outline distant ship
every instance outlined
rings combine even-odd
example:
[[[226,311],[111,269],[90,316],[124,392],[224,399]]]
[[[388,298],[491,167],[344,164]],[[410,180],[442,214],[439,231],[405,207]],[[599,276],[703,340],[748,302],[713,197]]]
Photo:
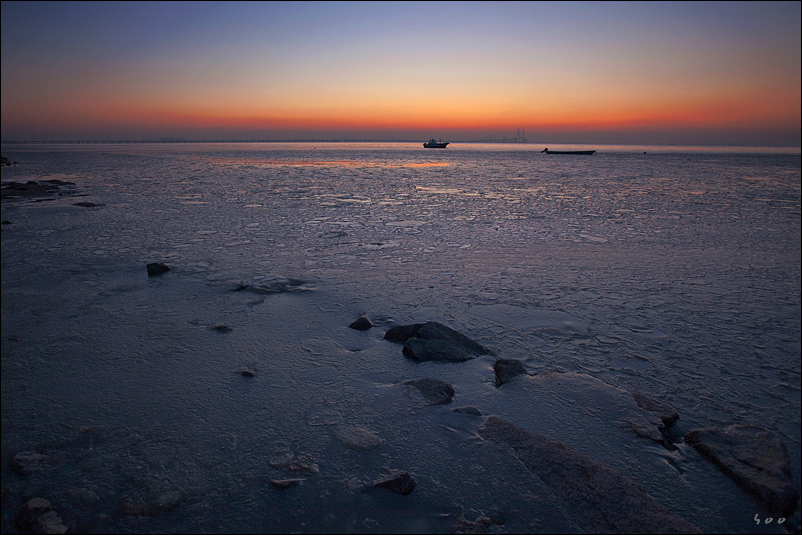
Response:
[[[424,142],[423,145],[426,148],[446,148],[446,146],[450,143],[446,142],[438,141],[432,138],[428,142]]]
[[[596,152],[595,150],[577,151],[550,151],[547,147],[540,153],[553,154],[561,154],[584,155],[592,155]]]

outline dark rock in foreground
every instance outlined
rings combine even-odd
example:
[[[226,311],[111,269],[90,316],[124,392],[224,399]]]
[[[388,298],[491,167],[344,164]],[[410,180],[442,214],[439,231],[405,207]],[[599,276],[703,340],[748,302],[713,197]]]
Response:
[[[417,323],[415,324],[391,327],[384,335],[384,339],[391,342],[403,344],[417,332],[424,324],[422,323]]]
[[[64,525],[60,516],[53,508],[49,501],[42,498],[31,498],[23,507],[15,519],[16,527],[23,532],[31,533],[52,534],[62,534],[67,532],[68,527]]]
[[[427,378],[405,381],[404,384],[417,389],[428,402],[429,405],[447,404],[451,402],[455,392],[453,387],[449,384],[437,379]]]
[[[406,495],[410,494],[416,486],[416,481],[407,471],[398,471],[373,483],[373,487],[385,488],[395,493]]]
[[[47,455],[38,453],[34,451],[27,451],[18,453],[14,457],[11,466],[14,471],[20,475],[25,475],[44,470],[47,466],[50,460]]]
[[[478,432],[483,438],[505,443],[512,447],[516,455],[527,468],[536,474],[565,506],[575,522],[588,533],[701,533],[695,526],[656,502],[638,484],[614,470],[580,453],[565,445],[524,429],[495,416],[489,416]]]
[[[356,330],[365,331],[370,329],[373,325],[369,318],[367,316],[363,315],[352,322],[348,327]]]
[[[632,394],[634,399],[639,407],[651,413],[660,418],[663,424],[663,430],[667,430],[673,426],[679,418],[678,412],[671,406],[646,394],[637,392]]]
[[[480,355],[493,354],[490,350],[460,333],[448,327],[437,322],[430,321],[423,324],[416,324],[393,327],[385,333],[384,339],[397,343],[404,343],[403,354],[410,359],[417,361],[463,362],[474,358]]]
[[[494,365],[494,369],[498,386],[500,386],[508,382],[517,375],[526,374],[527,372],[525,365],[521,360],[513,359],[506,359],[502,358],[497,360]]]
[[[159,275],[165,272],[170,270],[169,266],[163,263],[155,262],[157,263],[151,263],[147,264],[147,271],[149,276],[154,276]]]
[[[789,460],[785,446],[773,431],[754,426],[733,425],[725,428],[707,428],[690,430],[685,436],[685,442],[698,450],[703,456],[711,461],[740,486],[759,500],[772,512],[790,516],[794,511],[799,500],[799,495],[795,489],[792,479]]]

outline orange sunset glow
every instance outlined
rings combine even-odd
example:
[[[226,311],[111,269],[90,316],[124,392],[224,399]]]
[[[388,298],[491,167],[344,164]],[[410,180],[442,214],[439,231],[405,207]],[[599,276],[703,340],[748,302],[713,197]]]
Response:
[[[588,142],[743,143],[797,146],[800,142],[800,55],[799,2],[742,3],[501,3],[501,10],[474,3],[442,3],[424,19],[410,14],[407,4],[379,3],[367,11],[352,3],[242,3],[220,13],[218,3],[95,3],[90,16],[81,16],[88,4],[3,2],[2,136],[4,140],[132,140],[170,137],[193,139],[353,139],[406,140],[442,136],[465,141],[488,139],[522,128],[537,141]],[[576,8],[574,17],[559,16],[566,6]]]

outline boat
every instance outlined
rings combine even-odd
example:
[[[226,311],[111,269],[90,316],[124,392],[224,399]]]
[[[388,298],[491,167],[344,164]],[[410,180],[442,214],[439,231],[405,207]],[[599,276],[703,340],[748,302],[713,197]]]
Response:
[[[423,144],[424,148],[446,148],[446,146],[450,143],[446,142],[438,141],[432,138],[428,142],[424,142]]]
[[[592,155],[596,152],[595,150],[575,151],[551,151],[546,147],[541,153],[551,154],[570,155]]]

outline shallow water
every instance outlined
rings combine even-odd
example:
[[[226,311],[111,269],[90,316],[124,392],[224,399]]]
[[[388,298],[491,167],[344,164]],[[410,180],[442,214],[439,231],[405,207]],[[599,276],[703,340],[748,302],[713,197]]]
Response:
[[[46,496],[73,526],[97,532],[451,532],[455,516],[494,518],[496,532],[581,532],[545,486],[505,448],[475,435],[481,419],[450,410],[468,404],[554,438],[632,477],[660,502],[707,532],[782,532],[782,525],[756,526],[754,516],[768,516],[759,505],[682,442],[672,451],[635,434],[621,421],[639,414],[628,393],[642,390],[675,406],[680,414],[677,436],[694,427],[751,422],[776,430],[787,446],[797,489],[800,481],[800,161],[799,151],[608,146],[591,157],[544,155],[529,145],[458,145],[434,152],[413,144],[336,144],[4,146],[2,154],[19,165],[2,168],[2,182],[53,179],[75,182],[78,196],[2,202],[2,260],[2,454],[4,533],[24,496]],[[400,347],[380,339],[388,326],[437,320],[492,348],[501,357],[525,359],[529,375],[495,387],[491,355],[460,364],[416,363],[403,358]],[[426,406],[402,381],[432,376],[453,384],[457,395],[449,406]],[[396,468],[411,471],[419,485],[409,497],[358,489]],[[58,461],[43,472],[22,479],[8,469],[14,453],[49,450]],[[367,453],[347,449],[334,436],[344,425],[371,428],[385,442]],[[276,293],[232,292],[239,283],[283,289]],[[346,326],[364,313],[377,325],[365,333]],[[300,487],[278,490],[268,480],[305,477]],[[557,387],[536,374],[547,371],[570,372]],[[148,278],[145,263],[170,264],[170,272]],[[141,507],[178,496],[157,515]],[[233,373],[241,365],[258,370],[252,379]],[[276,467],[290,458],[296,471]],[[230,333],[212,329],[227,323]]]

